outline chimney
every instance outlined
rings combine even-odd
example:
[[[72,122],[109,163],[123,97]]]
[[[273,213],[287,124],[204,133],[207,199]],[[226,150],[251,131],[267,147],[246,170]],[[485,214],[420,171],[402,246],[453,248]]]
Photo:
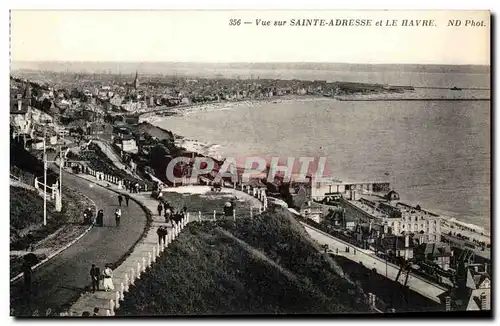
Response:
[[[445,311],[451,311],[451,298],[450,296],[446,296],[445,299]]]
[[[408,248],[409,246],[409,236],[407,233],[405,236],[405,248]]]
[[[487,310],[487,297],[485,293],[483,292],[480,296],[481,306],[481,310]]]
[[[20,99],[19,98],[17,104],[18,102],[18,111],[21,111],[22,109],[22,100]]]

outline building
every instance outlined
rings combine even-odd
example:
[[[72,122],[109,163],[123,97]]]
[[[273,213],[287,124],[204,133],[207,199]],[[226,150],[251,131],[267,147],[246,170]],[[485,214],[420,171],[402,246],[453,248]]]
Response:
[[[436,215],[409,205],[402,203],[398,203],[394,206],[401,213],[401,217],[388,217],[384,219],[393,230],[394,234],[399,234],[403,232],[410,232],[415,234],[419,243],[435,243],[441,241],[441,219]]]
[[[124,152],[131,153],[138,153],[138,147],[136,141],[131,137],[126,136],[121,139],[120,138],[119,145],[120,149]]]
[[[398,235],[405,233],[413,234],[419,244],[426,243],[436,243],[441,241],[441,220],[438,215],[423,210],[419,207],[414,207],[401,202],[393,203],[385,198],[400,198],[397,193],[392,191],[383,196],[374,196],[366,195],[357,200],[349,200],[345,201],[347,212],[352,218],[367,222],[374,220],[382,224],[386,223],[391,229],[393,234]]]
[[[32,119],[31,117],[32,113],[32,109],[29,103],[29,100],[25,99],[19,99],[11,101],[10,110],[10,123],[14,130],[17,135],[24,134],[30,134],[32,127]]]
[[[313,220],[318,223],[320,223],[323,215],[323,205],[321,205],[312,201],[309,201],[305,203],[300,207],[300,215]]]
[[[399,235],[386,235],[377,239],[375,246],[376,250],[385,253],[386,255],[407,260],[412,260],[414,256],[414,244],[409,234],[405,234],[401,236]]]
[[[337,193],[341,194],[346,198],[352,200],[356,200],[358,196],[369,194],[384,194],[389,191],[390,183],[385,181],[378,182],[368,181],[358,182],[352,181],[326,180],[316,181],[316,177],[312,176],[311,179],[311,198],[315,200],[321,200],[329,193]]]
[[[486,271],[478,272],[472,269],[465,264],[459,264],[456,276],[456,287],[444,293],[439,296],[447,311],[487,311],[491,310],[491,280],[490,276]]]
[[[450,267],[451,257],[453,256],[453,252],[448,244],[440,243],[423,243],[415,248],[415,258],[419,261],[424,261],[432,263],[444,270],[448,270]]]

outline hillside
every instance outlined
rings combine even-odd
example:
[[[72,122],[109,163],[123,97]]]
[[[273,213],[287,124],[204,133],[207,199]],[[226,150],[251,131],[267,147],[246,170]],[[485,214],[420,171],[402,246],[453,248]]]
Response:
[[[328,255],[323,254],[298,223],[285,211],[235,221],[203,222],[192,222],[168,248],[149,272],[144,275],[128,293],[116,314],[133,316],[204,314],[294,314],[323,313],[328,314],[362,312],[369,312],[364,294],[342,276],[342,271]]]

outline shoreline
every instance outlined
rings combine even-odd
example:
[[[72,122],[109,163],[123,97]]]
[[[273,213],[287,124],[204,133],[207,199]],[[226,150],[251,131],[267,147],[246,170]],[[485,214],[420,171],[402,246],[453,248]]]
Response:
[[[207,103],[196,105],[189,105],[181,107],[171,107],[153,112],[148,112],[140,115],[139,122],[147,122],[158,128],[165,130],[157,123],[169,116],[181,116],[207,110],[220,110],[226,107],[229,109],[242,106],[250,107],[266,103],[278,103],[298,101],[319,101],[323,100],[328,101],[332,101],[339,100],[331,97],[311,96],[301,96],[296,95],[292,96],[285,96],[278,98],[224,102]],[[491,232],[484,227],[460,220],[450,214],[440,214],[434,213],[441,218],[443,233],[454,232],[467,236],[471,239],[475,239],[491,245]],[[174,141],[175,145],[186,149],[186,151],[196,153],[219,160],[224,158],[223,153],[216,150],[223,145],[202,142],[195,139],[186,138],[171,131],[175,137]],[[170,114],[164,116],[165,111]],[[471,231],[466,229],[473,229],[476,231]],[[386,99],[379,99],[382,101]]]

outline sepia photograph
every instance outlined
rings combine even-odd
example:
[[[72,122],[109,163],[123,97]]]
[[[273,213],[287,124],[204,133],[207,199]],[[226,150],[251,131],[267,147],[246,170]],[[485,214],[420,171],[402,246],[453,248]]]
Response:
[[[492,317],[492,202],[491,13],[485,10],[18,10],[10,10],[10,73],[9,104],[10,186],[9,194],[10,234],[10,316],[22,318],[149,317],[366,317]]]

